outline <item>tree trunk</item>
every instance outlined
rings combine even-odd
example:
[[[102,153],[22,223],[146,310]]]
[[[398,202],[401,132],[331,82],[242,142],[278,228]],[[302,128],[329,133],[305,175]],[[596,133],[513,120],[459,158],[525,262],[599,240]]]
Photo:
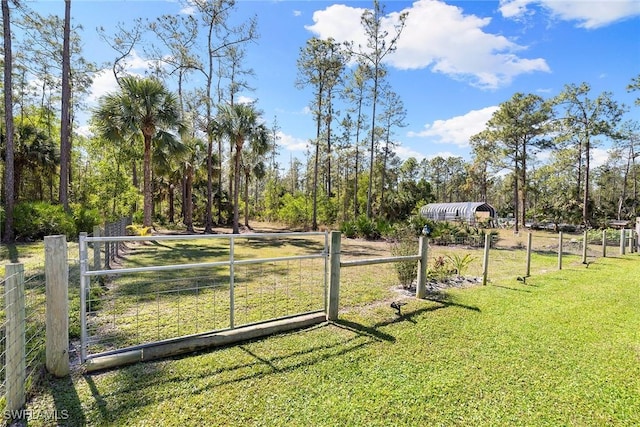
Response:
[[[68,191],[69,187],[70,163],[70,102],[71,98],[70,79],[70,31],[71,19],[70,14],[71,0],[65,0],[65,9],[62,63],[62,85],[61,108],[60,152],[60,175],[59,198],[60,202],[66,211],[69,211]]]
[[[249,228],[249,185],[250,171],[245,170],[244,195],[245,208],[244,217],[245,217],[244,222],[245,227]]]
[[[175,222],[174,219],[175,212],[174,199],[174,190],[175,188],[173,184],[169,184],[168,194],[169,200],[169,223],[172,224]]]
[[[584,187],[583,210],[583,223],[587,228],[590,224],[589,198],[590,196],[589,191],[590,169],[590,142],[588,134],[585,143],[585,159],[584,182]]]
[[[240,175],[240,159],[242,148],[242,142],[236,142],[235,164],[234,171],[234,184],[233,195],[234,199],[233,208],[233,223],[232,227],[234,235],[239,233],[239,197]]]
[[[354,220],[358,218],[359,213],[358,196],[358,190],[359,168],[359,145],[360,127],[362,116],[361,112],[362,108],[362,97],[360,97],[358,103],[358,113],[356,127],[355,155],[355,171],[354,194]]]
[[[205,212],[205,233],[212,233],[212,214],[213,192],[212,184],[213,180],[213,161],[212,157],[213,143],[213,139],[210,133],[208,137],[207,154],[207,202]]]
[[[521,185],[520,191],[521,195],[521,208],[520,212],[521,216],[521,224],[524,226],[526,222],[526,201],[527,197],[526,184],[526,144],[523,143],[522,158],[522,162],[521,160],[522,165],[520,177],[521,181],[520,183]]]
[[[8,0],[2,0],[3,37],[4,51],[4,113],[6,134],[5,147],[5,165],[4,169],[5,179],[4,185],[5,205],[5,229],[3,238],[5,242],[11,242],[14,238],[13,223],[14,211],[14,189],[15,185],[14,176],[14,139],[13,110],[12,91],[7,89],[12,87],[12,54],[10,20],[10,13]]]
[[[143,197],[144,201],[143,212],[143,227],[151,227],[152,223],[152,208],[153,200],[151,186],[151,142],[152,136],[149,134],[144,134],[144,148],[143,181]]]
[[[192,233],[194,232],[193,223],[193,200],[192,196],[193,182],[193,166],[188,166],[186,175],[185,184],[185,193],[184,197],[185,201],[184,208],[185,215],[184,216],[184,220],[187,232]]]
[[[372,106],[372,120],[371,133],[370,156],[370,161],[369,182],[368,186],[367,209],[367,218],[371,219],[372,215],[372,192],[374,164],[375,148],[375,119],[377,99],[378,81],[378,70],[377,67],[374,71],[375,74],[374,79],[373,93]]]

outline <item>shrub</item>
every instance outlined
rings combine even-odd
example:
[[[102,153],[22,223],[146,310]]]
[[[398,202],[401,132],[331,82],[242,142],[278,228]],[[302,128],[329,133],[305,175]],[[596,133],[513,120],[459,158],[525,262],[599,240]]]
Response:
[[[312,209],[311,204],[307,201],[303,195],[293,196],[287,192],[282,199],[282,205],[278,211],[278,219],[290,226],[305,226],[311,222],[312,214]]]
[[[446,258],[453,269],[458,276],[462,276],[469,265],[469,264],[476,259],[469,254],[465,254],[463,257],[458,254],[454,254],[452,255],[447,255]]]
[[[425,225],[429,225],[428,226],[430,230],[434,230],[436,227],[435,222],[426,218],[422,217],[422,216],[418,214],[410,217],[409,220],[409,226],[413,231],[416,235],[420,235]]]
[[[152,227],[146,227],[141,224],[131,224],[126,227],[127,230],[130,235],[137,236],[147,236],[151,235]]]
[[[357,236],[357,229],[356,224],[352,221],[346,221],[341,224],[340,229],[341,233],[344,234],[345,237],[349,238],[353,238]]]
[[[83,206],[79,204],[71,204],[72,215],[75,222],[77,232],[85,232],[90,233],[93,231],[93,227],[101,223],[101,219],[98,210],[94,209],[88,209]]]
[[[434,260],[432,268],[429,268],[428,271],[429,276],[433,277],[438,280],[442,280],[452,275],[453,273],[448,259],[443,256],[439,256],[436,258]]]
[[[370,239],[376,239],[380,237],[380,236],[376,228],[376,225],[374,221],[368,218],[364,215],[362,215],[356,219],[356,227],[358,236],[363,238]]]
[[[77,230],[75,221],[71,214],[65,212],[62,205],[55,205],[44,202],[25,202],[17,204],[14,211],[14,227],[16,239],[21,240],[32,240],[41,239],[48,235],[53,235],[64,234],[69,240],[77,238]]]
[[[401,262],[395,262],[394,265],[400,284],[405,288],[409,288],[416,279],[417,277],[417,268],[418,264],[417,261],[403,261]],[[407,235],[403,238],[401,238],[391,244],[391,254],[394,256],[401,256],[416,255],[418,252],[418,246],[417,241],[414,236]]]
[[[144,215],[143,211],[135,211],[132,216],[132,221],[135,223],[143,223],[144,217]],[[115,220],[118,218],[112,218]]]
[[[393,233],[394,229],[391,223],[388,221],[384,219],[380,218],[375,221],[375,229],[377,233],[379,236],[388,237]]]

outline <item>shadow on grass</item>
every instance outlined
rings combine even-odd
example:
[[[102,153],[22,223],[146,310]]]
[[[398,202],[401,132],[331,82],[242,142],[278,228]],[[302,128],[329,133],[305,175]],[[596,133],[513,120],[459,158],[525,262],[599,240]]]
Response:
[[[46,373],[41,384],[45,392],[53,397],[54,405],[52,413],[47,409],[44,414],[52,421],[56,423],[51,425],[66,426],[86,426],[87,422],[81,402],[71,375],[61,378],[56,378]],[[42,409],[32,408],[36,411],[40,411]]]
[[[374,325],[368,326],[355,322],[343,319],[336,320],[332,323],[339,328],[346,329],[364,336],[380,341],[395,342],[395,337],[378,329],[392,324],[406,321],[417,325],[417,321],[414,318],[422,314],[450,307],[457,307],[477,312],[482,311],[477,307],[461,304],[451,300],[449,296],[443,293],[430,293],[425,300],[439,303],[436,305],[426,307],[396,315],[395,318],[375,323]]]
[[[236,245],[243,246],[245,245],[253,249],[272,248],[279,248],[285,246],[292,246],[297,248],[301,248],[316,252],[321,252],[324,247],[324,242],[317,239],[297,238],[288,237],[278,238],[270,237],[266,238],[248,237],[244,238],[242,236],[236,239]]]
[[[492,284],[490,286],[513,291],[528,293],[531,293],[531,291],[527,289],[524,289],[520,287],[514,287],[502,285]],[[535,286],[537,285],[530,284],[528,282],[526,286]]]
[[[348,330],[357,334],[371,338],[377,341],[382,341],[395,342],[396,338],[391,335],[378,330],[378,328],[386,325],[383,323],[368,327],[359,323],[354,322],[342,319],[340,319],[333,322],[333,325],[339,328]],[[392,321],[385,324],[388,324],[396,322]]]
[[[431,311],[442,308],[452,307],[456,307],[465,309],[470,310],[476,312],[481,312],[480,308],[455,302],[447,293],[441,292],[432,292],[434,293],[429,293],[425,299],[434,302],[436,302],[443,305],[432,308],[423,310]]]
[[[193,396],[228,385],[268,378],[272,375],[281,375],[334,359],[339,359],[346,354],[362,349],[383,339],[388,341],[396,338],[380,333],[362,333],[356,328],[345,328],[355,333],[351,336],[342,336],[335,339],[324,338],[319,342],[312,340],[301,340],[302,344],[290,349],[278,346],[272,350],[262,348],[265,341],[275,339],[285,339],[289,336],[325,329],[329,337],[336,337],[328,329],[340,325],[324,323],[325,324],[280,335],[249,341],[242,344],[186,354],[152,362],[141,362],[118,369],[108,382],[110,386],[102,386],[100,382],[105,371],[85,374],[84,378],[88,385],[101,419],[89,421],[98,424],[109,422],[117,424],[125,421],[128,413],[136,409],[183,396]],[[210,360],[205,363],[201,360],[196,361],[197,368],[190,366],[193,362],[188,360],[218,353],[225,351],[240,352],[249,356],[249,361],[238,354],[233,358],[236,362],[217,365]],[[174,385],[189,383],[189,388]],[[125,405],[121,403],[122,396],[127,396]],[[188,367],[181,366],[184,362]]]

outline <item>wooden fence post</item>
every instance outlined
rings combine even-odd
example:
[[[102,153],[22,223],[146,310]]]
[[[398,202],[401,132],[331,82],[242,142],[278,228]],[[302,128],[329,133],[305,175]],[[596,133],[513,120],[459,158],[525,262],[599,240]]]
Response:
[[[6,264],[5,271],[5,302],[6,326],[6,358],[5,362],[6,406],[6,411],[16,411],[23,407],[26,401],[25,391],[26,367],[25,319],[24,271],[23,265],[19,263]]]
[[[620,231],[620,255],[625,255],[626,251],[625,240],[626,229],[622,228]]]
[[[427,274],[428,252],[428,238],[424,236],[420,236],[419,241],[419,253],[420,259],[418,262],[418,273],[416,291],[416,298],[425,298],[426,294],[426,278]]]
[[[607,251],[607,243],[606,228],[602,233],[602,256],[605,257],[606,257]]]
[[[339,309],[340,268],[341,235],[341,231],[331,231],[330,236],[329,258],[330,270],[329,287],[327,309],[327,320],[337,320]]]
[[[583,239],[582,258],[582,263],[585,264],[587,263],[587,259],[588,239],[588,232],[585,228],[583,235]]]
[[[62,377],[68,375],[70,370],[69,366],[68,303],[68,279],[69,273],[68,262],[67,243],[64,235],[57,235],[44,237],[45,249],[46,304],[46,369],[56,377]]]
[[[490,233],[487,232],[485,235],[484,253],[483,258],[483,275],[482,284],[485,285],[487,284],[488,274],[489,252],[491,238]]]
[[[525,276],[528,277],[530,276],[531,264],[532,241],[532,234],[530,231],[528,234],[527,248],[526,271]]]
[[[561,270],[562,268],[563,247],[563,233],[561,230],[559,233],[558,253],[558,270]]]

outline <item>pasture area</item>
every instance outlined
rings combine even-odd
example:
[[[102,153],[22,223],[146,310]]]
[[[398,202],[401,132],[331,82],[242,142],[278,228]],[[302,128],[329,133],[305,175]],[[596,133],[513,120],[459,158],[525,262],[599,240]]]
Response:
[[[579,247],[566,256],[562,270],[557,269],[556,237],[550,233],[533,235],[539,244],[532,257],[531,275],[524,284],[515,278],[524,274],[524,236],[505,235],[490,253],[489,284],[447,290],[418,301],[398,286],[393,264],[372,265],[341,269],[340,314],[339,321],[228,347],[89,374],[76,370],[71,378],[57,380],[46,376],[26,407],[36,415],[28,426],[52,425],[46,414],[62,414],[59,425],[131,426],[140,425],[185,426],[214,425],[317,426],[514,425],[584,426],[637,425],[640,421],[640,255],[618,255],[612,247],[607,258],[597,257],[598,247],[590,248],[590,265],[582,265]],[[342,239],[342,259],[370,258],[389,255],[389,243]],[[430,246],[429,263],[441,257],[470,254],[467,275],[481,274],[481,249]],[[312,278],[323,266],[292,268]],[[399,298],[406,302],[399,317],[388,304]],[[258,256],[266,258],[285,249],[261,247]],[[143,264],[149,258],[133,256],[134,250],[122,261]],[[192,262],[202,251],[184,251]],[[278,271],[262,275],[273,277]]]

